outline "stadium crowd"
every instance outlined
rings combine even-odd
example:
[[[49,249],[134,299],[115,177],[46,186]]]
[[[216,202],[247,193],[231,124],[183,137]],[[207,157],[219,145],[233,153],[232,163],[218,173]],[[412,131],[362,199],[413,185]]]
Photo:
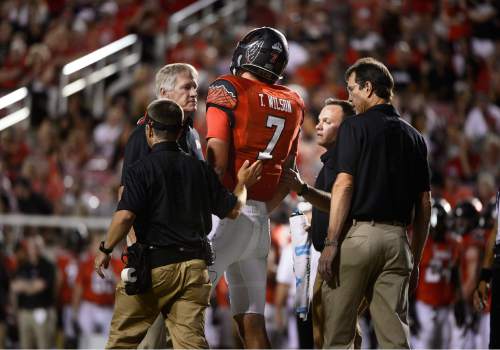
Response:
[[[327,97],[347,99],[344,70],[362,56],[372,56],[387,64],[395,80],[394,104],[404,118],[423,134],[429,149],[433,197],[445,199],[450,205],[447,228],[460,242],[455,263],[469,272],[463,282],[461,300],[467,303],[476,284],[487,234],[491,228],[492,202],[500,182],[500,4],[493,0],[351,0],[347,1],[249,0],[244,24],[236,25],[227,19],[216,23],[196,35],[182,34],[182,41],[165,51],[163,62],[155,58],[155,37],[164,32],[169,15],[194,1],[81,0],[77,1],[9,0],[0,4],[0,95],[22,86],[27,86],[33,98],[29,129],[16,126],[0,131],[0,212],[49,215],[110,216],[115,211],[124,147],[128,137],[153,96],[154,73],[157,67],[170,62],[188,62],[200,71],[199,105],[194,125],[202,137],[206,134],[204,115],[208,84],[221,74],[227,73],[234,45],[249,28],[264,26],[280,28],[288,39],[291,57],[282,83],[298,91],[305,101],[306,111],[299,148],[298,166],[304,180],[311,185],[321,166],[320,156],[323,151],[315,142],[317,117]],[[97,334],[106,337],[113,305],[113,291],[121,268],[118,256],[106,280],[97,279],[92,268],[92,255],[103,232],[91,232],[87,238],[69,229],[41,229],[0,226],[0,348],[31,347],[84,347],[101,346]],[[69,97],[67,113],[59,116],[54,108],[62,65],[129,33],[137,33],[143,43],[141,64],[135,69],[133,85],[126,92],[107,97],[103,115],[94,115],[83,93]],[[271,217],[272,250],[268,257],[267,320],[268,331],[274,347],[298,347],[296,333],[283,322],[276,322],[274,299],[277,269],[281,251],[289,241],[288,217],[300,199],[293,193]],[[231,324],[226,284],[222,281],[217,288],[207,322],[207,338],[213,347],[236,347],[235,338],[229,335]],[[478,314],[470,312],[465,324],[477,337],[456,347],[487,348],[487,337]],[[367,336],[370,323],[366,321],[363,347],[375,347],[374,338]],[[432,304],[433,298],[419,292],[416,299]],[[422,331],[416,315],[412,331]],[[458,311],[454,297],[447,306]],[[30,318],[26,310],[36,310]]]

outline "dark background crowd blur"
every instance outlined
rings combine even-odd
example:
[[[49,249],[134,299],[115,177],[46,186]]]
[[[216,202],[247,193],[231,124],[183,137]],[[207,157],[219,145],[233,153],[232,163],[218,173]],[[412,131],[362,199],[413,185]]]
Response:
[[[164,34],[172,14],[195,2],[188,0],[5,0],[0,3],[0,96],[20,87],[27,87],[33,101],[28,127],[23,123],[0,131],[0,215],[11,213],[95,217],[110,217],[115,209],[124,148],[128,137],[154,95],[154,73],[165,63],[188,62],[200,71],[199,105],[194,124],[203,137],[205,130],[204,112],[207,86],[218,75],[228,73],[232,51],[240,37],[252,27],[272,26],[284,31],[289,43],[290,59],[282,83],[296,89],[305,100],[306,114],[299,150],[298,166],[304,179],[311,185],[321,165],[319,157],[323,151],[315,143],[315,123],[327,97],[347,98],[344,70],[362,56],[372,56],[387,64],[395,80],[394,104],[404,118],[423,134],[429,149],[433,195],[444,198],[454,207],[463,200],[476,197],[485,209],[494,197],[500,178],[500,2],[493,0],[349,0],[344,1],[310,0],[248,0],[243,21],[222,20],[194,35],[181,32],[181,40],[157,56],[157,38]],[[52,228],[23,228],[0,224],[0,347],[14,347],[29,344],[33,347],[78,346],[91,347],[93,343],[70,343],[87,334],[105,334],[106,325],[92,308],[82,312],[86,303],[98,309],[112,309],[112,298],[99,299],[96,295],[109,290],[118,277],[110,272],[109,283],[89,291],[85,265],[92,253],[88,248],[101,231],[83,235],[76,230]],[[104,113],[97,113],[83,92],[69,96],[67,110],[62,114],[55,108],[63,65],[131,33],[137,34],[142,43],[142,60],[134,69],[130,87],[117,93],[106,93]],[[268,301],[272,310],[276,268],[281,248],[288,242],[287,218],[298,202],[292,195],[272,217],[273,249],[269,258]],[[54,317],[54,329],[64,330],[54,343],[25,343],[19,340],[30,324],[50,326],[52,308],[59,310]],[[216,329],[225,323],[219,319],[227,308],[227,290],[221,284],[210,315]],[[219,333],[211,338],[214,346],[235,346]],[[97,318],[89,327],[82,318]],[[40,311],[26,316],[22,310]],[[114,80],[111,76],[106,82],[109,87]],[[281,346],[297,346],[292,341]],[[65,307],[71,315],[63,317]],[[277,334],[285,332],[276,325]]]

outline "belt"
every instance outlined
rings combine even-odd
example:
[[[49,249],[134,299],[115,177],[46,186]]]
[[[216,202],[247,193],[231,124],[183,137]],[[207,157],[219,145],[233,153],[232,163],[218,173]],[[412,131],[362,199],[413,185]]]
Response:
[[[405,229],[408,225],[407,224],[399,221],[393,220],[384,221],[370,220],[361,220],[353,219],[353,223],[354,227],[357,223],[368,223],[373,226],[376,224],[404,227]]]
[[[175,246],[168,246],[164,247],[155,247],[150,250],[149,254],[151,269],[158,267],[167,265],[175,263],[178,263],[194,259],[203,259],[203,253],[201,249],[193,250],[195,249]]]

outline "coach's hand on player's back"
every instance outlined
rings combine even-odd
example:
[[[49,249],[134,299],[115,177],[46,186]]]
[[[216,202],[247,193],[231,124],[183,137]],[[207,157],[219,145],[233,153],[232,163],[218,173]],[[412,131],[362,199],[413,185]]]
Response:
[[[241,167],[238,172],[237,177],[239,182],[243,183],[246,187],[250,187],[261,179],[262,167],[263,167],[261,159],[256,161],[250,165],[250,161],[246,160]]]

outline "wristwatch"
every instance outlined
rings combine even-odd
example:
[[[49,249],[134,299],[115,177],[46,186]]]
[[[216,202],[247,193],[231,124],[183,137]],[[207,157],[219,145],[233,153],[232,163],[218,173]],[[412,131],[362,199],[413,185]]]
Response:
[[[325,247],[330,246],[338,246],[338,240],[332,239],[334,240],[329,240],[327,236],[324,241],[324,245]]]
[[[113,249],[114,248],[105,248],[105,242],[103,241],[101,241],[99,246],[99,250],[104,253],[108,255],[112,253]]]
[[[296,193],[298,194],[296,195],[302,196],[308,192],[309,191],[309,187],[307,183],[304,182],[301,186],[300,191]]]

